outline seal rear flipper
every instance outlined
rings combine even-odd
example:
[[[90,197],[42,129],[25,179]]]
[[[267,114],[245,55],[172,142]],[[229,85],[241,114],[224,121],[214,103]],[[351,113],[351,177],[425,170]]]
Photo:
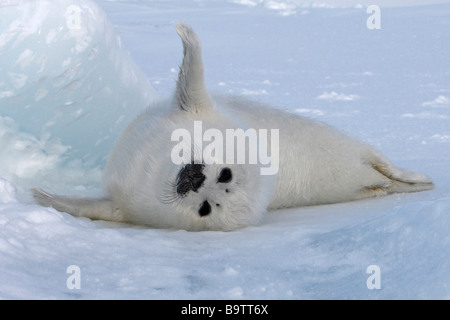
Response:
[[[424,174],[411,171],[399,168],[394,165],[382,155],[377,152],[373,152],[370,160],[369,161],[373,169],[374,169],[386,177],[390,179],[391,183],[387,187],[383,188],[389,193],[417,192],[422,191],[430,190],[434,188],[434,184],[430,178]]]
[[[125,222],[125,218],[117,207],[113,204],[112,200],[105,198],[93,198],[73,196],[63,196],[50,194],[41,189],[32,189],[32,195],[36,202],[41,205],[47,207],[52,207],[61,212],[65,212],[77,217],[86,217],[95,220],[104,220],[118,222]]]

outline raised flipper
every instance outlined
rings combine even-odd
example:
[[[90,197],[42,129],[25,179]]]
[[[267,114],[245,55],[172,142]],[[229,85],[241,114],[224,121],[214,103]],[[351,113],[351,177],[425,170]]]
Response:
[[[177,106],[186,111],[196,114],[204,113],[213,108],[214,104],[208,91],[205,84],[204,73],[204,68],[201,51],[201,44],[199,39],[193,29],[188,25],[180,22],[176,27],[177,32],[181,39],[183,44],[183,60],[179,72],[176,88],[175,99]]]

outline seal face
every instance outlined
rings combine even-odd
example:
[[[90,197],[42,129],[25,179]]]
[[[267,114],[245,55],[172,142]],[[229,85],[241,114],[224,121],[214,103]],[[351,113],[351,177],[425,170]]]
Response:
[[[182,229],[194,231],[207,230],[223,230],[228,231],[259,223],[267,210],[350,201],[398,192],[411,192],[433,189],[433,183],[426,175],[401,169],[395,166],[379,152],[367,145],[343,134],[330,126],[297,115],[284,112],[259,103],[231,96],[211,96],[206,88],[200,41],[191,27],[185,24],[178,24],[176,29],[183,43],[183,59],[178,76],[176,88],[172,99],[160,102],[137,117],[128,127],[117,142],[110,156],[104,175],[105,197],[100,199],[54,195],[39,189],[33,189],[33,196],[38,203],[76,216],[147,225],[152,227]],[[204,152],[201,142],[182,143],[174,153],[174,132],[184,132],[190,137],[197,137],[196,124],[209,131],[209,142],[213,132],[218,137],[224,137],[231,130],[250,140],[258,133],[265,137],[269,131],[279,138],[274,144],[257,143],[259,157],[262,149],[275,156],[274,170],[264,171],[263,163],[241,162],[235,153],[221,162],[219,142],[206,146],[215,152]],[[194,158],[179,163],[173,160],[172,155],[181,152],[187,144],[187,150],[194,150]],[[234,145],[229,149],[244,152],[255,147],[254,143],[240,148]],[[265,176],[264,172],[273,172]]]

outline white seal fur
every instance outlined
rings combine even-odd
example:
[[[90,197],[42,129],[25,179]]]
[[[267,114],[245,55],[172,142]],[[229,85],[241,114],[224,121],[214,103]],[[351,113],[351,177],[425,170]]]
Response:
[[[118,141],[111,154],[104,173],[105,198],[99,199],[53,195],[39,189],[32,190],[35,200],[40,204],[77,216],[114,221],[148,225],[152,227],[197,230],[231,230],[259,223],[267,210],[282,208],[342,202],[384,195],[396,192],[409,192],[433,189],[432,181],[425,175],[397,168],[381,154],[366,144],[353,139],[322,123],[305,118],[237,97],[210,95],[205,85],[200,42],[192,28],[185,24],[178,24],[176,28],[184,46],[184,55],[174,95],[171,99],[146,110],[131,123]],[[174,146],[171,136],[175,129],[183,128],[193,134],[193,121],[202,121],[203,129],[214,128],[224,132],[228,128],[279,129],[279,172],[275,175],[260,175],[260,165],[250,164],[205,164],[201,152],[197,152],[193,145],[195,162],[175,165],[171,159],[171,153]]]

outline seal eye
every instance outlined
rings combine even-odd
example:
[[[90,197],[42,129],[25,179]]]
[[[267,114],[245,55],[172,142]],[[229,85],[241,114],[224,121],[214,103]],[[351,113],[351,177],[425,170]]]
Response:
[[[230,168],[227,167],[222,169],[218,178],[218,183],[227,183],[231,181],[232,179],[232,172]]]
[[[177,186],[177,192],[180,196],[184,196],[190,191],[198,192],[198,190],[203,184],[206,178],[206,177],[202,172],[204,165],[202,164],[197,164],[191,163],[193,164],[188,164],[183,168],[182,168],[178,174],[177,179],[176,188]]]

